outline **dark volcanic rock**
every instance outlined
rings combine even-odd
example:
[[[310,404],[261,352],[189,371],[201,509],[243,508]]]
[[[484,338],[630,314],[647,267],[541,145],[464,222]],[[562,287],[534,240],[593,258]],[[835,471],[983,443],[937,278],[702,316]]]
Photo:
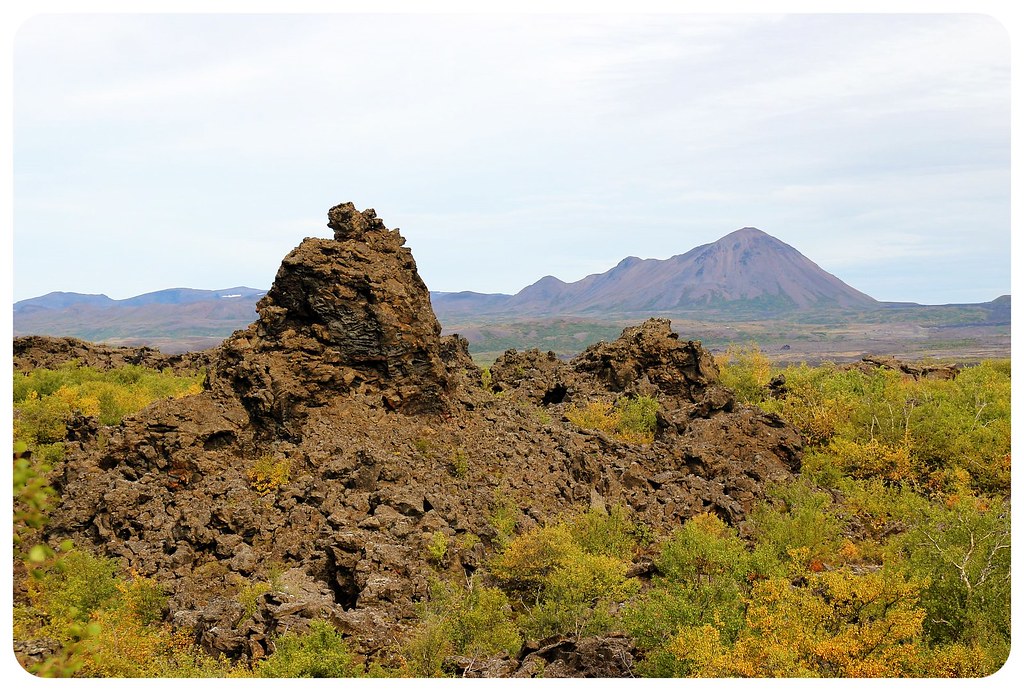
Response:
[[[257,424],[276,422],[277,430],[294,436],[301,423],[302,408],[319,405],[340,393],[356,390],[377,397],[390,410],[438,413],[445,409],[448,378],[440,353],[440,327],[430,307],[429,292],[417,273],[414,259],[398,230],[388,230],[371,209],[358,213],[350,202],[331,209],[328,215],[335,239],[307,238],[284,259],[269,293],[257,304],[259,320],[243,332],[237,332],[222,345],[211,372],[211,389],[230,388],[241,398]]]
[[[619,339],[611,343],[600,343],[589,347],[572,361],[572,366],[577,372],[590,374],[612,391],[621,392],[641,392],[652,387],[668,396],[681,397],[695,403],[703,399],[707,388],[717,383],[719,372],[712,356],[695,341],[680,342],[668,319],[649,319],[641,325],[625,329]]]
[[[538,650],[527,653],[514,677],[571,678],[591,678],[632,677],[637,650],[632,641],[622,634],[610,634],[605,636],[594,636],[578,639],[560,637],[553,641],[543,641]]]
[[[852,364],[847,367],[860,370],[866,372],[870,372],[876,369],[888,369],[900,372],[904,377],[916,380],[923,379],[950,380],[955,379],[959,372],[959,368],[955,365],[936,365],[908,363],[891,356],[869,356],[862,358],[861,362]]]
[[[706,415],[719,410],[730,410],[734,404],[732,394],[718,384],[719,371],[713,357],[696,341],[681,341],[672,330],[669,320],[655,318],[625,329],[619,338],[609,343],[602,342],[589,347],[568,363],[560,361],[553,352],[542,353],[536,349],[523,352],[508,351],[498,358],[491,368],[493,387],[496,392],[508,392],[537,404],[548,405],[600,397],[657,395],[673,409],[685,406],[689,412]]]
[[[451,673],[468,678],[490,678],[503,677],[526,678],[618,678],[634,676],[634,668],[638,652],[634,643],[622,633],[612,633],[607,635],[578,638],[566,636],[555,636],[539,642],[529,642],[524,645],[517,658],[495,657],[480,659],[464,657],[454,657],[446,659],[444,667]]]
[[[550,351],[543,353],[536,349],[520,352],[512,348],[499,356],[490,368],[492,379],[492,387],[495,392],[513,391],[537,404],[560,403],[565,400],[572,385],[565,378],[570,376],[568,368]]]
[[[211,351],[166,355],[151,347],[116,347],[90,343],[77,338],[41,336],[24,336],[13,339],[13,366],[15,371],[26,371],[39,368],[54,369],[68,362],[76,361],[81,365],[100,370],[106,370],[127,365],[137,365],[160,370],[169,368],[176,372],[196,371],[205,367]]]
[[[776,418],[738,404],[719,384],[715,362],[698,341],[679,339],[665,319],[626,329],[617,341],[594,345],[569,364],[540,351],[507,352],[492,367],[493,392],[485,389],[463,338],[442,337],[411,255],[397,231],[387,230],[374,213],[345,204],[329,210],[334,239],[307,239],[285,258],[273,287],[259,305],[259,320],[211,353],[207,388],[198,395],[156,403],[112,429],[77,420],[65,460],[54,477],[63,501],[48,530],[53,540],[70,537],[120,559],[124,565],[165,585],[171,594],[168,622],[190,631],[207,649],[247,659],[269,651],[274,635],[324,617],[346,635],[360,655],[379,655],[407,632],[432,578],[460,580],[485,565],[499,538],[490,520],[500,496],[513,503],[517,531],[581,506],[628,506],[653,529],[667,533],[695,514],[711,512],[740,525],[767,482],[799,470],[801,448],[799,434]],[[609,636],[597,639],[551,641],[516,660],[488,662],[494,674],[613,676],[629,673],[633,653],[628,640]],[[572,425],[565,416],[571,406],[640,394],[658,400],[658,430],[651,444],[634,444]],[[428,546],[438,533],[450,546],[441,565],[428,559]],[[258,473],[276,467],[273,482]]]

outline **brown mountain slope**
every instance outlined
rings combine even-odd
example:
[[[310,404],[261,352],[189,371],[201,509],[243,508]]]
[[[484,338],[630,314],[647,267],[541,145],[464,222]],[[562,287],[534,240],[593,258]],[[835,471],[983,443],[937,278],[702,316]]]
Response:
[[[535,312],[573,312],[611,310],[619,312],[660,311],[691,307],[743,304],[760,305],[769,309],[796,309],[812,307],[869,307],[879,305],[873,298],[856,290],[822,269],[795,249],[758,229],[748,227],[733,232],[715,242],[697,247],[684,254],[664,260],[629,257],[607,272],[588,276],[574,283],[565,283],[549,276],[524,289],[510,299],[505,307],[510,311]]]

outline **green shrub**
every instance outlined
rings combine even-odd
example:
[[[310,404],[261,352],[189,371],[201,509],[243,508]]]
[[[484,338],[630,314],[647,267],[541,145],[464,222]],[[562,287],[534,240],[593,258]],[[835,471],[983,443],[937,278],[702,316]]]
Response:
[[[72,550],[42,569],[39,578],[31,583],[33,589],[32,600],[39,609],[46,612],[60,626],[75,621],[87,622],[93,613],[106,606],[111,605],[120,597],[117,563],[112,559],[94,556],[81,550]]]
[[[626,575],[636,541],[630,530],[631,526],[622,509],[616,509],[611,513],[593,511],[568,517],[552,524],[531,529],[516,537],[491,561],[490,570],[502,588],[518,600],[524,608],[521,623],[527,636],[539,639],[554,634],[586,635],[610,630],[614,624],[613,611],[638,591],[639,583]]]
[[[914,452],[922,468],[949,469],[958,467],[970,472],[973,488],[988,493],[1008,492],[1010,485],[1010,460],[1011,386],[1009,373],[996,364],[982,363],[977,366],[966,368],[953,381],[925,381],[912,383],[906,395],[915,402],[908,424]]]
[[[167,601],[167,595],[163,587],[153,579],[141,577],[134,577],[129,580],[119,579],[118,586],[124,606],[141,625],[146,626],[159,622],[163,617]]]
[[[38,452],[41,446],[60,443],[65,439],[67,422],[75,415],[96,417],[102,425],[119,424],[126,416],[137,412],[157,399],[195,394],[201,390],[203,375],[178,376],[168,370],[161,372],[139,366],[129,365],[107,371],[101,371],[68,363],[56,369],[35,369],[28,373],[15,373],[13,377],[14,439],[23,441]]]
[[[665,648],[680,628],[713,625],[727,641],[734,639],[741,627],[745,595],[755,578],[764,578],[771,569],[759,563],[733,528],[726,525],[717,516],[705,514],[691,518],[662,545],[655,563],[661,576],[655,578],[650,589],[626,607],[623,616],[624,624],[639,646],[647,651],[646,660],[641,666],[642,672],[655,676],[673,675],[679,672],[676,657],[665,654]]]
[[[767,385],[772,377],[771,363],[756,344],[745,346],[730,345],[724,354],[715,357],[720,369],[720,384],[732,390],[737,401],[748,404],[759,404],[765,399]]]
[[[671,581],[696,587],[707,584],[724,577],[744,578],[747,573],[749,555],[744,542],[737,536],[736,531],[728,526],[718,517],[712,514],[703,514],[692,517],[662,545],[660,554],[656,561],[658,571]]]
[[[475,657],[516,653],[521,646],[522,640],[513,620],[511,607],[507,597],[502,591],[471,581],[467,588],[437,581],[430,584],[430,598],[423,606],[421,623],[402,644],[401,651],[408,675],[419,677],[435,677],[444,675],[443,662],[449,655],[460,655]]]
[[[799,566],[805,567],[816,561],[827,562],[835,558],[835,553],[842,543],[842,523],[834,516],[831,495],[819,490],[806,480],[798,479],[790,482],[773,485],[768,490],[773,501],[763,502],[756,506],[749,518],[758,551],[762,551],[771,559],[780,562],[797,561]]]
[[[571,532],[563,523],[535,528],[516,537],[498,554],[494,557],[490,565],[490,570],[505,590],[537,599],[542,591],[546,579],[556,568],[582,550],[574,543]]]
[[[401,646],[401,655],[404,662],[403,676],[422,678],[439,677],[444,676],[443,663],[446,658],[453,654],[454,649],[449,632],[443,620],[436,618],[424,620],[405,640]]]
[[[256,664],[254,670],[257,676],[275,678],[331,678],[364,676],[363,667],[350,652],[341,635],[328,623],[322,620],[315,620],[310,623],[309,631],[301,634],[287,633],[274,641],[274,652]]]
[[[656,412],[658,408],[658,403],[656,399],[646,396],[639,396],[635,398],[620,398],[614,406],[618,414],[618,420],[615,427],[617,436],[626,440],[647,443],[653,440],[656,427]]]
[[[541,594],[536,604],[524,616],[524,630],[529,637],[537,640],[556,634],[582,636],[604,633],[614,628],[615,620],[611,611],[639,591],[639,583],[634,579],[626,577],[628,563],[614,557],[573,550],[543,577]]]
[[[113,560],[94,556],[82,551],[72,550],[50,559],[29,583],[31,615],[21,617],[19,638],[51,638],[63,645],[55,654],[32,668],[32,672],[40,676],[135,677],[171,677],[222,676],[235,672],[231,665],[217,661],[196,647],[187,631],[174,632],[161,621],[167,603],[163,589],[151,579],[122,576]]]
[[[243,620],[253,617],[257,612],[260,597],[265,594],[272,591],[272,587],[270,583],[265,581],[244,581],[236,594],[236,599],[243,607],[242,621]]]
[[[431,535],[426,548],[428,559],[434,563],[439,565],[443,563],[448,552],[448,540],[446,535],[440,531],[434,531]]]
[[[602,431],[624,441],[635,443],[649,443],[653,441],[656,428],[656,412],[659,405],[655,399],[645,396],[633,398],[623,397],[614,403],[600,402],[591,402],[584,406],[572,405],[565,413],[570,422],[581,428]]]
[[[968,495],[955,497],[941,504],[929,502],[908,518],[910,529],[895,538],[888,558],[912,573],[930,580],[922,595],[922,604],[928,613],[923,627],[930,640],[937,643],[979,644],[987,648],[995,648],[991,657],[1005,657],[1010,639],[1010,503],[1000,498],[981,498]]]
[[[488,522],[496,534],[495,542],[499,547],[505,545],[512,537],[518,522],[520,511],[518,504],[504,489],[495,489],[491,513],[488,517]]]
[[[795,426],[801,433],[808,444],[813,447],[827,443],[853,411],[859,391],[866,375],[858,371],[843,371],[830,364],[811,368],[805,365],[787,367],[781,372],[785,376],[787,393],[780,398],[767,398],[756,403],[767,412],[775,413]]]
[[[874,371],[842,370],[833,366],[785,368],[788,392],[783,398],[762,400],[759,405],[793,423],[812,446],[826,446],[832,440],[832,453],[840,457],[841,466],[862,477],[883,475],[895,482],[912,482],[925,489],[959,467],[970,473],[973,488],[986,492],[1004,492],[1010,485],[1010,373],[1002,364],[986,362],[964,369],[954,380],[914,380],[895,371],[880,368]]]
[[[521,639],[512,620],[512,611],[507,596],[498,589],[471,583],[468,589],[449,589],[446,596],[441,598],[444,616],[456,654],[475,656],[483,656],[504,653],[515,654],[521,645]]]
[[[469,469],[469,463],[467,453],[461,448],[454,448],[450,451],[447,467],[450,474],[457,479],[461,479],[467,476]]]
[[[614,506],[608,511],[592,509],[566,520],[566,524],[575,543],[588,553],[610,556],[629,560],[640,542],[639,536],[649,537],[630,517],[626,509],[619,506]]]
[[[13,534],[14,544],[17,548],[29,534],[41,528],[46,524],[56,493],[48,483],[47,476],[51,468],[49,464],[36,459],[24,442],[15,442],[13,454]]]

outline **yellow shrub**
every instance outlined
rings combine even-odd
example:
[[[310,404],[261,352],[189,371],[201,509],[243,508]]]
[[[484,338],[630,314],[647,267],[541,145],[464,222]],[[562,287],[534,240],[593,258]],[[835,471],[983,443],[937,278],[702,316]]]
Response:
[[[426,544],[426,551],[428,559],[434,563],[439,565],[443,563],[448,553],[448,540],[446,535],[440,531],[434,531],[431,535]]]
[[[878,478],[899,482],[915,481],[922,479],[925,469],[919,467],[912,456],[910,447],[905,444],[892,445],[873,439],[866,442],[853,441],[840,437],[832,438],[827,451],[832,454],[838,467],[846,473],[856,478]]]
[[[555,568],[564,563],[571,555],[580,553],[580,548],[576,546],[568,527],[560,524],[535,529],[518,536],[510,542],[503,552],[496,556],[492,565],[492,573],[511,590],[538,591],[542,586],[546,578]]]
[[[574,424],[582,428],[603,431],[611,434],[615,429],[617,421],[612,404],[607,402],[592,402],[583,407],[573,406],[566,411],[566,417]]]
[[[632,443],[649,443],[653,441],[656,424],[657,401],[651,397],[641,396],[636,398],[624,397],[614,403],[602,402],[591,402],[582,407],[575,405],[566,410],[566,417],[574,424],[581,428],[602,431],[624,441]]]
[[[730,344],[725,353],[715,358],[720,370],[720,381],[722,385],[732,390],[739,401],[744,403],[757,404],[763,400],[766,387],[772,377],[771,363],[756,344],[745,347]]]
[[[925,611],[918,606],[919,594],[927,582],[879,572],[862,576],[836,571],[809,575],[805,587],[794,587],[789,578],[774,578],[757,583],[751,592],[746,613],[746,626],[731,646],[725,645],[714,626],[684,627],[668,648],[691,674],[697,676],[795,677],[814,676],[839,677],[885,677],[910,675],[919,669],[922,661],[921,635]]]
[[[278,459],[268,453],[257,459],[247,473],[251,489],[263,496],[283,485],[289,481],[291,462],[288,458]]]
[[[937,648],[929,655],[927,663],[922,669],[922,674],[929,677],[948,678],[974,678],[986,676],[995,672],[1005,661],[993,659],[991,655],[978,643],[967,645],[959,643],[949,645]]]
[[[236,596],[236,600],[243,606],[243,613],[242,620],[247,619],[256,614],[260,597],[272,590],[272,586],[269,582],[263,581],[246,581],[240,588]]]

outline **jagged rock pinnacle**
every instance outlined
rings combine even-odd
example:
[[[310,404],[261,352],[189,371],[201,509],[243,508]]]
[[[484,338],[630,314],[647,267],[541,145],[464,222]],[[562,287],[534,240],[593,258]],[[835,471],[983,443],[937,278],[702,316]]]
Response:
[[[377,217],[374,209],[367,209],[360,213],[352,202],[347,202],[333,207],[328,212],[328,227],[335,231],[334,234],[335,240],[360,239],[368,230],[386,230],[384,223]]]
[[[321,405],[344,393],[355,391],[378,397],[389,410],[436,413],[445,409],[449,381],[441,356],[440,326],[431,308],[428,290],[418,274],[411,252],[398,232],[385,227],[372,208],[359,212],[350,201],[328,210],[329,227],[335,230],[335,239],[307,238],[284,258],[271,288],[258,305],[259,320],[243,332],[237,332],[222,345],[212,379],[228,383],[257,420],[272,420],[298,433],[305,408]]]

